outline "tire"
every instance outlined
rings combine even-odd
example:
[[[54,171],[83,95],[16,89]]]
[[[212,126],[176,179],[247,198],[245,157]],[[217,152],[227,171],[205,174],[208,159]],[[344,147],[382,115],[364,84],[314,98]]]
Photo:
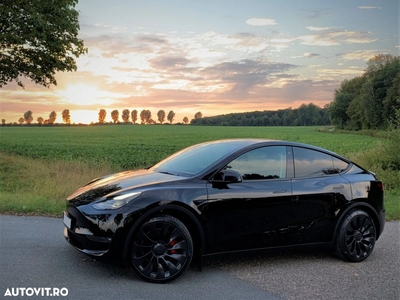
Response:
[[[184,224],[179,220],[169,215],[163,215],[152,218],[147,221],[136,231],[131,240],[130,253],[130,266],[133,272],[146,281],[156,283],[165,283],[174,280],[184,273],[190,264],[193,256],[193,242],[190,233]]]
[[[345,216],[339,227],[339,230],[336,235],[334,243],[333,254],[337,257],[344,260],[354,262],[359,262],[365,260],[373,251],[376,239],[376,229],[373,220],[369,214],[362,210],[356,209],[348,212]]]

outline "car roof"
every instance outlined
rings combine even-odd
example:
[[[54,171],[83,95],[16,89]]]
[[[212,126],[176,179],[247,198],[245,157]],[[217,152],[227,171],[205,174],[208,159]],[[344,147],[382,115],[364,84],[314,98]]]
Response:
[[[312,145],[298,142],[282,140],[269,139],[257,138],[233,138],[231,139],[224,139],[208,141],[203,143],[204,144],[215,143],[219,143],[223,142],[224,143],[241,144],[243,147],[261,145],[259,146],[265,145],[263,146],[272,145],[276,145],[293,146],[306,148],[326,153],[335,156],[344,160],[350,162],[348,159],[334,152],[327,149]]]

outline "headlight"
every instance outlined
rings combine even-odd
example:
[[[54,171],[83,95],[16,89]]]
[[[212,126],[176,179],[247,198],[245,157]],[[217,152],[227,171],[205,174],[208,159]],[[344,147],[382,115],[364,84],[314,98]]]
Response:
[[[133,193],[129,193],[120,195],[113,196],[115,197],[105,199],[92,205],[93,208],[99,210],[110,210],[117,209],[128,203],[132,200],[136,198],[141,195],[141,192],[131,192]]]

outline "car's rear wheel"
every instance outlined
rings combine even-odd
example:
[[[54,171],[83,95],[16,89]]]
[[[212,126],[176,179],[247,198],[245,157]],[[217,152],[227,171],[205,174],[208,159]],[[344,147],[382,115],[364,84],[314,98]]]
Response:
[[[157,283],[165,283],[177,278],[189,267],[193,254],[193,242],[189,231],[181,221],[169,215],[162,215],[150,219],[143,224],[135,233],[131,241],[131,251],[130,260],[131,268],[138,276],[147,281]]]
[[[367,258],[373,251],[376,239],[376,229],[373,220],[369,214],[362,210],[356,209],[348,212],[345,216],[339,228],[335,240],[333,252],[335,256],[341,259],[354,262],[358,262]]]

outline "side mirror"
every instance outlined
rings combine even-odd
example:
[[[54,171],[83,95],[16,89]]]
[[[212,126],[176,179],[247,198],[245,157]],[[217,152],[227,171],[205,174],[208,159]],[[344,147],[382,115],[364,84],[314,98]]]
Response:
[[[228,169],[226,169],[222,171],[218,173],[217,173],[211,181],[213,183],[222,183],[226,184],[231,183],[235,183],[242,182],[242,178],[240,173],[234,170]]]

